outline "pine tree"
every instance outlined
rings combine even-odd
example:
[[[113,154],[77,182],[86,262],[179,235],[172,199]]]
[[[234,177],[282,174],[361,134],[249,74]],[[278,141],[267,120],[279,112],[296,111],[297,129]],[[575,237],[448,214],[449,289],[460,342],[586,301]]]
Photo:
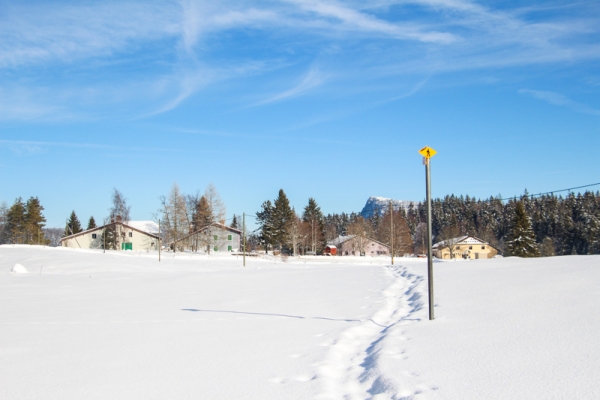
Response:
[[[8,241],[9,235],[7,227],[7,221],[8,211],[9,209],[7,204],[4,200],[0,205],[0,244],[7,243]]]
[[[274,237],[274,223],[273,218],[274,208],[270,200],[266,200],[261,206],[262,210],[256,213],[256,218],[259,225],[260,225],[259,230],[259,240],[264,244],[265,248],[265,253],[268,253],[268,245],[273,243]]]
[[[95,221],[94,217],[92,215],[88,221],[87,230],[93,229],[97,227]]]
[[[234,213],[233,217],[232,222],[230,226],[230,227],[234,229],[238,229],[238,223],[236,215]]]
[[[278,196],[275,200],[272,217],[273,223],[274,241],[279,244],[280,249],[283,250],[285,246],[290,242],[290,233],[291,225],[295,220],[295,215],[290,206],[289,201],[283,189],[280,189]]]
[[[535,235],[531,226],[530,218],[527,216],[524,205],[522,201],[517,201],[515,209],[515,214],[512,223],[509,235],[509,239],[506,243],[509,255],[523,257],[539,257],[540,253],[537,245],[535,241]]]
[[[113,224],[109,223],[110,224],[105,224],[105,227],[102,233],[101,242],[102,248],[110,250],[117,250],[118,240],[117,224]]]
[[[7,212],[6,219],[6,229],[11,242],[14,243],[21,244],[25,243],[26,225],[26,208],[21,198],[19,197]]]
[[[82,230],[80,222],[76,214],[73,210],[67,222],[65,229],[65,236],[67,236],[81,232],[82,232]]]
[[[45,225],[46,220],[42,213],[44,209],[37,197],[31,197],[26,204],[25,224],[26,242],[32,244],[36,243],[41,244],[45,242],[45,239],[42,230]]]
[[[324,220],[322,212],[315,199],[310,197],[307,205],[304,209],[302,216],[302,220],[308,224],[310,228],[308,240],[311,246],[311,251],[316,253],[324,248],[326,244],[324,232]],[[378,212],[374,213],[378,215]]]

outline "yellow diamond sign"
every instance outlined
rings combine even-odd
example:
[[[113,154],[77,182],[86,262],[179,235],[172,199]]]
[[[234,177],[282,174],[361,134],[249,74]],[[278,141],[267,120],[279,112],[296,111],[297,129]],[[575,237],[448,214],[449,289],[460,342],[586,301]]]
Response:
[[[420,154],[424,157],[428,159],[432,157],[437,153],[433,148],[426,146],[420,150],[419,151]]]

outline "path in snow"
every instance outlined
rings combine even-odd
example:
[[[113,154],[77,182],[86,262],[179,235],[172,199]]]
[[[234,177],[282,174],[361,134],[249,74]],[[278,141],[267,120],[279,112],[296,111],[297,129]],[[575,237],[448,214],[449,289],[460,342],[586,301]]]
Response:
[[[331,347],[324,362],[318,367],[318,376],[323,382],[324,392],[319,395],[319,399],[360,399],[381,398],[396,399],[417,394],[422,391],[414,373],[408,370],[402,371],[385,371],[380,364],[380,356],[384,351],[386,356],[405,360],[405,344],[408,339],[402,330],[394,329],[391,336],[392,329],[421,319],[413,314],[422,308],[422,297],[418,285],[424,278],[408,272],[404,266],[385,266],[385,273],[394,279],[393,283],[383,291],[384,300],[381,308],[369,319],[344,331]],[[383,341],[394,341],[391,345],[382,346]],[[392,377],[386,376],[391,372],[400,375],[401,379],[397,376]]]

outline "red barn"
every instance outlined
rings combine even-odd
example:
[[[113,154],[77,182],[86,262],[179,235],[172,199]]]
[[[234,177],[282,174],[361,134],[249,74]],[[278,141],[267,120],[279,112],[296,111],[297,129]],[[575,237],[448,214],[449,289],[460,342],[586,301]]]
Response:
[[[324,252],[325,255],[330,255],[334,256],[337,255],[337,249],[335,245],[327,245]]]

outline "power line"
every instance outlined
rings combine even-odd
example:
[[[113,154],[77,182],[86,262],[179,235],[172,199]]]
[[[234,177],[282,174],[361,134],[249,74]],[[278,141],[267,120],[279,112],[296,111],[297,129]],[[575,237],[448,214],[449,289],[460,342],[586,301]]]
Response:
[[[513,199],[524,196],[532,198],[545,195],[570,191],[578,189],[596,186],[600,185],[600,181],[599,183],[588,184],[586,185],[557,190],[545,192],[534,194],[530,194],[497,199],[493,197],[493,195],[491,199],[479,199],[475,201],[479,202],[500,201],[514,200]],[[364,207],[358,214],[362,214],[362,211],[371,212],[380,212],[385,209],[386,211],[388,207],[384,206],[375,206],[371,205],[370,207]],[[415,206],[423,202],[417,201],[415,202],[410,202]]]
[[[551,191],[542,193],[527,195],[525,196],[531,197],[535,197],[550,194],[558,193],[562,192],[569,191],[569,192],[573,190],[578,189],[595,186],[600,185],[600,183],[593,183],[595,184],[591,184],[575,187],[570,188]],[[506,200],[510,200],[516,198],[516,196],[514,196],[510,198],[498,199],[502,201]]]

